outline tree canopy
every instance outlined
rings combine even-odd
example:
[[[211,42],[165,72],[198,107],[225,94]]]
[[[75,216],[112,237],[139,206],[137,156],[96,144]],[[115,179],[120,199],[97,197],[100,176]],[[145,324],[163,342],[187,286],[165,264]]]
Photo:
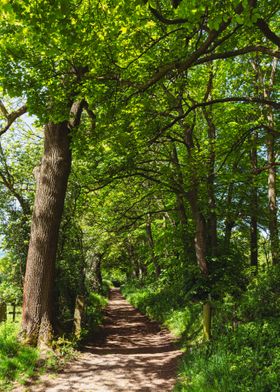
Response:
[[[26,257],[27,261],[24,295],[23,331],[35,345],[41,332],[46,342],[59,322],[67,329],[67,320],[73,312],[77,295],[86,295],[92,290],[101,291],[103,278],[123,282],[142,282],[143,286],[158,283],[157,289],[175,287],[182,303],[186,300],[200,305],[205,340],[217,335],[220,320],[211,317],[217,309],[227,309],[229,297],[237,307],[259,274],[276,275],[280,260],[279,233],[279,214],[277,206],[277,176],[279,172],[279,59],[280,55],[279,4],[274,0],[218,1],[194,0],[126,1],[102,0],[40,1],[1,0],[0,37],[0,209],[2,220],[0,230],[14,275],[0,269],[1,285],[17,276],[18,287],[22,286]],[[41,288],[32,300],[41,304],[31,327],[27,322],[27,315],[33,312],[28,293],[34,282],[34,269],[41,264],[37,285]],[[37,119],[30,129],[20,119],[25,113]],[[38,297],[45,288],[47,300]],[[31,242],[27,251],[31,221]],[[47,322],[51,326],[45,334]]]

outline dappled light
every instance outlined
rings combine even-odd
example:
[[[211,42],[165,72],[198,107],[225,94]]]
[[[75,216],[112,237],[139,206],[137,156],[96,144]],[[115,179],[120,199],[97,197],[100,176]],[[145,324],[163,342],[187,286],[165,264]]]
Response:
[[[84,392],[88,391],[105,392],[129,391],[133,392],[158,391],[164,392],[171,391],[175,383],[176,370],[181,353],[174,343],[172,337],[168,331],[160,328],[158,324],[150,321],[136,310],[124,300],[118,289],[113,289],[111,293],[111,299],[106,311],[105,323],[101,333],[95,341],[85,346],[78,360],[71,364],[55,378],[46,375],[38,381],[38,385],[29,386],[29,391],[44,392],[75,391]]]
[[[13,386],[22,392],[97,391],[154,391],[199,392],[278,392],[280,383],[280,227],[279,223],[280,79],[280,2],[275,0],[141,0],[59,0],[1,0],[0,10],[0,391],[10,391]],[[15,342],[6,334],[8,330],[14,331]]]

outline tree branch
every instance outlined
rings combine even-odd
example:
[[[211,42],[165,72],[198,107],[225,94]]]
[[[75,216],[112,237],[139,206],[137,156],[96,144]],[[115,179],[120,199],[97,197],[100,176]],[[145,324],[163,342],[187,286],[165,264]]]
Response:
[[[161,13],[150,5],[149,8],[149,9],[154,16],[161,22],[168,25],[183,24],[188,22],[188,20],[183,18],[172,19],[168,19],[164,17]]]
[[[198,108],[206,107],[214,104],[232,102],[241,102],[250,104],[251,103],[257,103],[273,107],[275,109],[280,109],[280,102],[277,102],[262,98],[240,97],[228,97],[226,98],[215,99],[213,100],[194,104],[193,106],[189,107],[187,111],[182,114],[178,116],[171,122],[159,130],[156,136],[150,140],[149,145],[153,144],[165,131],[171,128],[180,121],[189,115],[193,111]]]
[[[256,175],[261,173],[262,172],[277,166],[280,166],[280,162],[273,162],[269,164],[260,168],[257,168],[253,170],[253,174],[257,174]]]
[[[237,50],[221,53],[217,53],[209,55],[197,60],[193,65],[197,65],[201,64],[218,59],[224,59],[241,55],[253,52],[259,52],[267,54],[273,57],[275,57],[280,58],[280,52],[278,51],[274,51],[269,48],[261,46],[247,46],[247,47]]]
[[[17,119],[25,113],[27,112],[27,106],[25,105],[22,106],[18,109],[10,113],[8,113],[8,112],[2,101],[0,99],[0,109],[4,117],[5,117],[7,121],[7,125],[0,129],[0,136],[6,132]]]
[[[229,21],[222,23],[218,31],[212,29],[208,35],[208,36],[198,49],[193,52],[190,56],[183,60],[179,60],[166,64],[162,65],[154,75],[145,83],[139,86],[139,89],[142,93],[152,86],[160,80],[171,71],[175,70],[179,73],[183,72],[187,69],[194,65],[201,55],[205,54],[205,53],[210,46],[221,33],[226,29],[230,22],[230,19]]]
[[[267,22],[263,19],[258,19],[258,20],[256,23],[256,24],[261,31],[268,39],[279,47],[280,47],[280,37],[277,36],[270,28]]]

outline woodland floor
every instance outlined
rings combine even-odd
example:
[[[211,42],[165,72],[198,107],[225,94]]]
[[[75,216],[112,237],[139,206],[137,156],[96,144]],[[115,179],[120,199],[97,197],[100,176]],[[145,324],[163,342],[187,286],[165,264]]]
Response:
[[[13,391],[56,392],[64,391],[95,392],[146,392],[150,391],[159,392],[172,391],[175,383],[176,370],[181,353],[174,343],[168,331],[160,328],[158,324],[150,321],[136,310],[123,298],[118,289],[112,289],[109,304],[106,309],[105,322],[100,335],[96,341],[85,346],[78,359],[71,363],[61,372],[55,375],[44,375],[34,384],[22,389],[17,389]]]

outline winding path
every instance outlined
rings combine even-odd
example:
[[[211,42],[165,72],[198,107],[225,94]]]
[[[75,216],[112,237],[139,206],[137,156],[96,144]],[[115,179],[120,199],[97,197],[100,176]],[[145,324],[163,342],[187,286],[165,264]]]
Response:
[[[97,342],[86,346],[77,360],[68,365],[65,370],[53,378],[48,375],[41,377],[37,385],[29,386],[25,391],[48,392],[63,392],[67,391],[92,392],[153,392],[163,392],[172,391],[175,381],[176,369],[181,352],[176,347],[169,332],[159,328],[158,324],[150,321],[136,310],[123,298],[118,289],[112,289],[109,304],[106,310],[105,321],[102,333],[102,338]]]

